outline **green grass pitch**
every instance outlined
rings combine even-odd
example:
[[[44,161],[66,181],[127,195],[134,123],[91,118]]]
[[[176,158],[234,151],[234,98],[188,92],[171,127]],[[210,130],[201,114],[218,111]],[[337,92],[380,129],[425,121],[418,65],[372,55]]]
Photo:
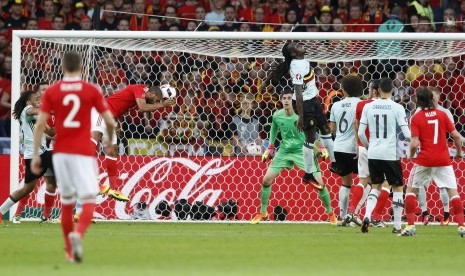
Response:
[[[321,224],[266,224],[252,225],[248,224],[176,223],[106,223],[102,222],[92,225],[84,241],[84,262],[80,264],[65,263],[60,225],[55,224],[40,224],[36,222],[24,222],[18,226],[6,221],[0,228],[0,275],[130,275],[332,275],[462,275],[464,269],[465,239],[458,236],[455,226],[442,227],[438,226],[417,226],[417,237],[399,237],[391,233],[391,228],[379,229],[370,228],[370,234],[361,234],[358,228],[344,228]]]

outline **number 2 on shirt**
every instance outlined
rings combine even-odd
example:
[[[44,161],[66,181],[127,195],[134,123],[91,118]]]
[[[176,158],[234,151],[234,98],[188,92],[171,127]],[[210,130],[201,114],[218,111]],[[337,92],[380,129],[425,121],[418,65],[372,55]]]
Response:
[[[67,94],[63,99],[63,105],[66,106],[72,104],[72,106],[70,112],[65,119],[63,123],[63,126],[67,128],[79,128],[81,124],[80,123],[80,122],[74,120],[76,115],[79,110],[80,106],[80,99],[77,95],[73,94]]]

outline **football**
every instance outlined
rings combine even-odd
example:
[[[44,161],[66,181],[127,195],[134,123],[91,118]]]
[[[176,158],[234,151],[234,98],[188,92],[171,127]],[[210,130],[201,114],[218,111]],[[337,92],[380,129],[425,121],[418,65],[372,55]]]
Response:
[[[164,84],[160,86],[162,93],[164,99],[172,99],[176,97],[177,93],[175,88],[168,84]]]
[[[261,155],[262,153],[262,148],[261,146],[254,143],[249,143],[246,148],[249,154],[254,155]]]

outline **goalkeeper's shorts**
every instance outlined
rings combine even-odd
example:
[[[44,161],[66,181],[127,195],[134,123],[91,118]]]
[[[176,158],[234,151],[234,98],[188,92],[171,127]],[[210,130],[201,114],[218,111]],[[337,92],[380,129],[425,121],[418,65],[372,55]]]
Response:
[[[294,165],[303,170],[305,168],[302,151],[295,152],[291,153],[280,150],[278,150],[271,163],[268,169],[274,173],[278,174],[284,169],[292,169]],[[311,171],[315,174],[320,172],[319,164],[317,158],[314,156],[313,170]]]

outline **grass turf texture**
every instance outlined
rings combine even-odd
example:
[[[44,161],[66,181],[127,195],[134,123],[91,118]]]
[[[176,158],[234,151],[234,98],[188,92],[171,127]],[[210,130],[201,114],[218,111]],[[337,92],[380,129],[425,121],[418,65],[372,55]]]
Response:
[[[55,224],[40,224],[36,222],[25,222],[16,226],[7,221],[6,225],[0,225],[0,275],[7,275],[210,275],[394,275],[398,274],[419,275],[458,275],[463,269],[463,254],[465,246],[465,239],[460,238],[456,232],[456,226],[443,227],[437,226],[417,226],[417,237],[399,237],[391,233],[391,228],[377,229],[370,228],[370,234],[361,234],[358,228],[303,224],[261,224],[257,225],[243,224],[179,223],[98,223],[92,226],[84,241],[84,262],[80,264],[65,263],[62,236],[60,226]]]

